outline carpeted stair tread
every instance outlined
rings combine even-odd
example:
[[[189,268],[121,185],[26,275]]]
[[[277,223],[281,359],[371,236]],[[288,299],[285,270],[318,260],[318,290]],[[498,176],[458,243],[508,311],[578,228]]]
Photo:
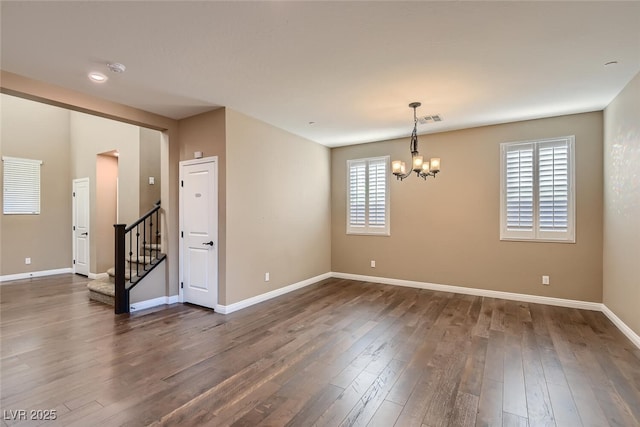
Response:
[[[141,255],[137,257],[133,256],[132,257],[130,261],[127,257],[126,262],[134,264],[141,264],[147,265],[149,264],[157,258],[147,255]]]
[[[92,281],[87,284],[87,288],[93,291],[105,294],[106,295],[115,296],[115,288],[114,284],[107,279],[98,279]]]
[[[113,284],[112,278],[116,277],[115,276],[115,267],[112,267],[107,270],[107,273],[112,284]],[[131,276],[130,278],[129,269],[127,268],[125,268],[125,279],[126,281],[130,280]]]
[[[86,285],[89,290],[89,299],[110,305],[115,305],[115,285],[110,282],[108,278],[103,278],[101,279],[93,280]]]

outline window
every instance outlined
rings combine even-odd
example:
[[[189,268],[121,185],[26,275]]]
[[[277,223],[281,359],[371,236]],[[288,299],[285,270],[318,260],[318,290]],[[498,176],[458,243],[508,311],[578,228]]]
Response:
[[[389,202],[388,187],[389,156],[352,160],[347,160],[347,234],[356,234],[390,235],[389,221]]]
[[[3,214],[40,214],[40,168],[42,161],[38,160],[15,158],[3,156]]]
[[[501,240],[525,240],[575,242],[574,140],[574,136],[563,137],[527,142],[505,143],[501,144],[501,225],[500,236]]]

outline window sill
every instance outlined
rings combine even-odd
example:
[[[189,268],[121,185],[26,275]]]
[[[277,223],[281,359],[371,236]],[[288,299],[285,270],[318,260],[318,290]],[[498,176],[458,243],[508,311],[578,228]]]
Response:
[[[390,233],[388,232],[375,233],[369,232],[348,232],[350,231],[346,232],[347,235],[364,236],[371,236],[386,237],[390,237]]]
[[[568,239],[544,239],[542,238],[538,239],[516,238],[509,238],[501,237],[499,241],[514,242],[519,242],[542,243],[555,243],[572,244],[576,244],[575,239],[570,240]]]

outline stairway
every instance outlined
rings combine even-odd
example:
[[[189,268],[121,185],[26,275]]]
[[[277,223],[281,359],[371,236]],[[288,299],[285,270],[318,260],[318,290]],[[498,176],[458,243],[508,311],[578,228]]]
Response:
[[[132,256],[132,261],[126,260],[125,279],[127,282],[127,289],[137,282],[138,278],[136,274],[136,264],[138,264],[137,269],[141,275],[153,264],[160,262],[164,259],[165,254],[157,252],[161,249],[159,244],[144,244],[144,255],[137,256]],[[89,299],[113,306],[115,306],[115,266],[107,270],[108,277],[97,279],[90,282],[86,285],[89,291]],[[154,256],[158,253],[158,259]],[[130,274],[130,267],[132,276]]]

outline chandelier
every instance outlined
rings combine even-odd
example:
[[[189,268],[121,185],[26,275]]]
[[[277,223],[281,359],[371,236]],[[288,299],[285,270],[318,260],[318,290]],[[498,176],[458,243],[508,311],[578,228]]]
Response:
[[[417,127],[417,121],[416,111],[417,107],[421,106],[421,102],[413,102],[408,105],[414,110],[414,125],[410,141],[410,148],[412,159],[412,169],[407,172],[405,162],[398,160],[392,161],[392,173],[401,181],[410,176],[412,172],[416,172],[416,176],[420,177],[426,180],[427,177],[431,176],[435,178],[436,174],[440,171],[440,158],[432,158],[425,162],[423,156],[419,154],[418,150]]]

